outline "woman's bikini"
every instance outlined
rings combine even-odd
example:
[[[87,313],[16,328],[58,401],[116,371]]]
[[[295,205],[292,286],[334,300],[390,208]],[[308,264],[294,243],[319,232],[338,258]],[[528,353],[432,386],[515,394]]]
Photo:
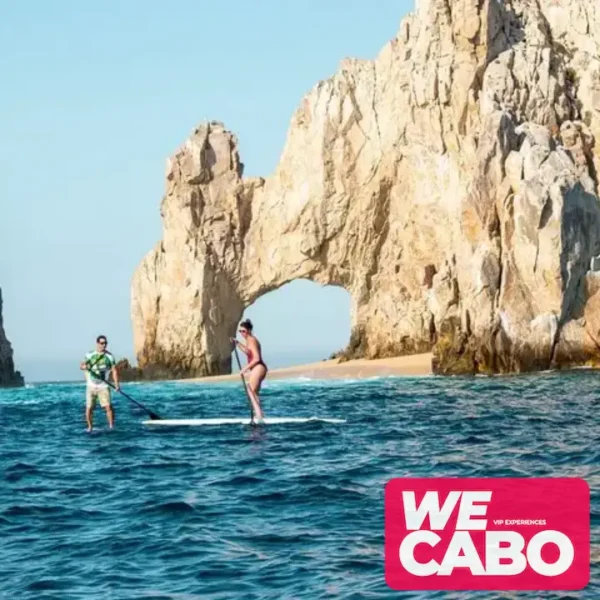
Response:
[[[248,364],[249,363],[251,363],[253,359],[253,355],[252,351],[248,346],[247,351]],[[260,365],[264,366],[265,370],[268,371],[268,369],[267,365],[263,362],[262,357],[259,362],[254,366]]]

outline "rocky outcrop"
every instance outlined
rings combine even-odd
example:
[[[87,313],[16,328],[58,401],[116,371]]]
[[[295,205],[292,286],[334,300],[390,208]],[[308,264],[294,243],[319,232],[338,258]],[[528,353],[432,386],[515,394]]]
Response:
[[[144,369],[132,365],[127,358],[125,358],[118,361],[116,365],[120,382],[126,382],[160,380],[168,379],[172,377],[172,372],[167,368],[161,365],[146,365]]]
[[[3,306],[2,293],[0,288],[0,387],[19,387],[24,385],[24,380],[20,372],[16,371],[13,360],[13,350],[10,342],[7,338],[4,330],[3,317]]]
[[[125,358],[118,361],[116,365],[117,370],[119,375],[119,381],[122,382],[141,381],[147,378],[146,376],[141,368],[132,366],[128,359]]]
[[[352,336],[347,355],[371,358],[433,350],[435,372],[511,372],[579,364],[600,355],[600,241],[600,209],[598,194],[600,115],[600,15],[592,0],[479,0],[419,0],[416,12],[403,20],[397,37],[389,42],[374,61],[346,60],[333,78],[319,83],[302,101],[292,119],[280,162],[270,178],[244,179],[236,137],[217,121],[201,125],[167,164],[167,190],[162,202],[163,239],[136,270],[132,286],[132,314],[138,364],[177,376],[218,374],[231,370],[229,341],[245,308],[266,293],[300,277],[346,288],[352,297]]]

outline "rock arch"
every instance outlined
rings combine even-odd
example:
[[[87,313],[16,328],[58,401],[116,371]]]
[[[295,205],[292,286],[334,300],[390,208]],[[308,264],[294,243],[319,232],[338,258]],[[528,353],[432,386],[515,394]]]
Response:
[[[280,162],[270,178],[244,179],[236,137],[217,121],[201,125],[168,163],[166,193],[162,201],[163,239],[136,270],[132,290],[132,314],[138,365],[171,376],[218,374],[230,370],[229,338],[246,306],[268,291],[300,277],[344,287],[352,297],[352,352],[369,357],[435,350],[438,371],[517,371],[588,359],[599,354],[600,320],[595,306],[599,303],[600,205],[598,197],[600,114],[600,82],[593,74],[599,72],[600,21],[586,10],[586,0],[573,0],[563,6],[549,0],[474,3],[461,0],[428,0],[402,21],[399,32],[374,61],[344,60],[337,75],[314,86],[293,116]],[[573,19],[581,26],[564,28]]]
[[[146,257],[133,278],[133,309],[135,340],[139,365],[143,368],[151,367],[172,376],[218,374],[231,369],[231,347],[227,339],[233,335],[245,309],[263,295],[297,279],[308,279],[320,284],[342,286],[351,296],[352,339],[355,350],[364,345],[360,314],[367,307],[373,277],[377,272],[381,246],[387,234],[391,186],[381,178],[374,178],[364,194],[336,193],[332,173],[323,172],[317,189],[308,189],[311,165],[306,163],[303,168],[279,169],[272,180],[256,179],[244,180],[235,136],[219,122],[200,126],[168,164],[167,189],[161,207],[165,235],[153,252]]]

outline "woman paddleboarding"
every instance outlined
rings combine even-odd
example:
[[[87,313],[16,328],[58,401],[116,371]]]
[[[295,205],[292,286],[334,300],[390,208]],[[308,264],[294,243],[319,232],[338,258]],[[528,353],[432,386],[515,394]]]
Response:
[[[268,369],[262,358],[260,341],[252,334],[253,324],[248,318],[240,324],[239,332],[246,342],[245,344],[240,342],[234,338],[230,340],[237,345],[247,356],[248,363],[240,372],[242,376],[249,372],[248,385],[248,389],[254,412],[254,416],[258,424],[263,422],[264,416],[261,407],[259,394],[261,385],[267,374]]]

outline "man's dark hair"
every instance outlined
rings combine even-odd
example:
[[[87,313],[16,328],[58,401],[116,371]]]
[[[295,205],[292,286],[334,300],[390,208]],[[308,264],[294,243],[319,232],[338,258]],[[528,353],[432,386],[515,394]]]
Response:
[[[96,342],[99,343],[102,341],[106,341],[107,343],[107,339],[106,336],[102,335],[101,335],[97,337]]]

